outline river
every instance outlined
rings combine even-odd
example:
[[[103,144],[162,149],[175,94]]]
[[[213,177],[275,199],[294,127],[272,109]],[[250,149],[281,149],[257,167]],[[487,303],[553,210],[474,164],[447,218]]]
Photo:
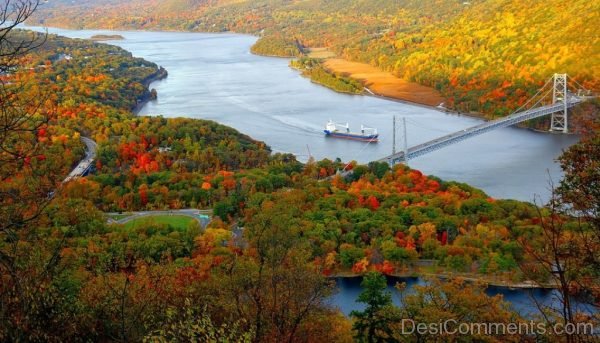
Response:
[[[67,30],[50,28],[49,32],[73,38],[88,38],[96,34],[120,34],[126,39],[108,42],[130,51],[136,56],[156,63],[166,68],[170,74],[167,79],[155,82],[150,86],[158,91],[158,100],[147,103],[140,111],[140,115],[156,115],[210,119],[235,128],[252,137],[266,142],[274,151],[295,153],[304,162],[310,154],[318,159],[327,158],[366,162],[386,156],[392,151],[392,116],[406,117],[409,146],[481,123],[478,119],[444,113],[433,109],[366,96],[340,94],[312,83],[288,66],[289,60],[252,55],[249,51],[256,38],[248,35],[228,34],[88,30]],[[482,135],[411,161],[410,166],[444,179],[465,182],[482,189],[495,198],[510,198],[531,201],[536,194],[547,199],[549,175],[555,182],[561,178],[561,171],[555,160],[564,149],[577,141],[577,137],[542,133],[516,128],[506,128]],[[356,130],[363,124],[379,129],[381,142],[372,144],[325,138],[322,132],[325,122],[330,119],[339,122],[348,122]],[[331,299],[345,314],[362,307],[354,301],[360,290],[360,279],[337,280],[340,292]],[[528,292],[496,288],[489,288],[490,294],[502,293],[517,309],[527,312],[534,306]],[[535,294],[545,303],[554,303],[556,292],[536,290]],[[402,142],[401,134],[402,130],[398,129],[398,142]],[[419,281],[409,280],[409,286]]]
[[[398,151],[403,147],[401,116],[407,120],[408,146],[415,145],[481,123],[479,119],[451,114],[428,108],[366,96],[341,94],[312,83],[288,66],[290,60],[253,55],[249,51],[256,38],[248,35],[230,34],[88,30],[64,30],[51,28],[50,32],[74,38],[88,38],[95,34],[120,34],[126,39],[110,42],[164,67],[170,72],[167,79],[155,82],[150,86],[158,91],[158,100],[147,103],[140,111],[141,115],[162,115],[166,117],[186,117],[210,119],[235,128],[252,137],[266,142],[274,151],[295,153],[301,161],[306,161],[309,153],[317,159],[340,157],[343,161],[355,160],[365,163],[388,155],[392,152],[392,119],[395,114],[398,118]],[[541,133],[518,128],[506,128],[473,138],[410,161],[410,166],[443,179],[464,182],[482,189],[492,197],[532,201],[536,194],[547,200],[549,180],[558,181],[562,175],[559,165],[554,161],[564,149],[577,141],[575,136]],[[325,138],[322,130],[329,119],[342,123],[349,122],[352,129],[359,130],[361,124],[379,129],[381,141],[375,144]]]

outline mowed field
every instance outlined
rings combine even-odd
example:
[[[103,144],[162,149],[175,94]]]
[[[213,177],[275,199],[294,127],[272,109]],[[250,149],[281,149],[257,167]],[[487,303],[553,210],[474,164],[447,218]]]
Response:
[[[437,106],[446,101],[435,89],[410,82],[401,79],[388,72],[382,71],[370,65],[361,63],[347,61],[343,59],[334,58],[325,61],[324,66],[328,71],[355,79],[360,81],[370,90],[377,95],[383,96],[430,106]]]
[[[195,221],[193,218],[185,216],[171,215],[158,215],[154,216],[147,216],[134,219],[124,224],[123,225],[125,229],[134,229],[140,226],[147,226],[153,224],[164,225],[168,225],[176,229],[183,230],[187,229],[191,223]]]

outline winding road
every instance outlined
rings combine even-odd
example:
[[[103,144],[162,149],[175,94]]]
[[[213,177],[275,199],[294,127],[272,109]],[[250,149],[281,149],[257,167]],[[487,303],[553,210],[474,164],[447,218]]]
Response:
[[[91,167],[96,157],[97,143],[91,139],[87,137],[80,137],[81,141],[86,145],[86,155],[84,159],[79,162],[79,163],[70,173],[63,181],[64,184],[76,178],[83,176]]]
[[[170,215],[184,216],[189,217],[195,220],[200,224],[202,228],[205,228],[211,220],[212,214],[212,210],[184,209],[179,210],[151,211],[145,211],[121,213],[105,213],[109,216],[108,223],[123,224],[136,219],[146,217]],[[97,147],[97,143],[90,138],[81,136],[80,139],[86,146],[86,155],[69,174],[62,182],[66,183],[74,179],[84,176],[91,168],[96,157]],[[122,215],[126,215],[126,217],[119,219],[110,218],[112,216],[120,216]]]

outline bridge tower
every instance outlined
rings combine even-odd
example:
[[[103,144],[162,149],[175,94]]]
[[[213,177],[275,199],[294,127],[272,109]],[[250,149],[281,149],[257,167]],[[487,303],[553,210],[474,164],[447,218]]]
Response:
[[[563,108],[558,112],[552,114],[550,131],[561,131],[564,133],[568,133],[568,99],[567,78],[567,74],[558,74],[554,73],[553,96],[553,105],[558,103],[563,104]]]

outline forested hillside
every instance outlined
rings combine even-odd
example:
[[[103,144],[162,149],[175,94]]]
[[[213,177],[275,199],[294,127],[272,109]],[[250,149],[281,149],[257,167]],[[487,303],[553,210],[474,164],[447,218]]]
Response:
[[[265,144],[212,121],[134,116],[133,109],[149,95],[146,82],[165,73],[154,63],[133,57],[120,47],[11,30],[0,36],[5,58],[0,59],[0,341],[66,342],[111,341],[350,342],[375,338],[382,341],[439,341],[439,337],[400,335],[396,329],[404,319],[438,322],[440,312],[445,319],[520,323],[524,319],[499,297],[487,297],[483,286],[466,284],[461,279],[414,288],[401,312],[391,305],[391,296],[383,292],[385,280],[382,275],[428,275],[469,278],[520,285],[548,284],[558,287],[561,300],[577,294],[587,305],[598,307],[600,302],[598,118],[592,118],[585,127],[590,131],[560,159],[566,174],[551,203],[542,209],[527,202],[493,199],[468,185],[443,180],[400,165],[391,169],[385,162],[364,166],[337,160],[310,161],[302,165],[290,154],[272,154]],[[282,42],[308,19],[292,25],[293,18],[316,18],[334,10],[347,21],[342,25],[328,24],[333,33],[307,31],[300,44],[329,45],[341,54],[370,33],[360,57],[389,36],[374,33],[388,29],[381,23],[396,14],[387,1],[265,1],[83,2],[69,11],[50,1],[56,16],[82,14],[81,23],[105,24],[95,15],[104,10],[114,14],[111,22],[133,27],[178,27],[180,9],[194,4],[198,13],[222,13],[217,19],[255,33],[270,22],[263,41],[269,42],[270,33],[280,28]],[[352,321],[331,306],[329,297],[336,291],[330,275],[365,275],[365,290],[359,298],[368,308],[352,314]],[[114,223],[127,211],[173,210],[189,207],[213,210],[214,220],[204,229],[197,221]],[[599,323],[598,316],[584,313],[564,300],[556,308],[544,308],[538,323]],[[99,144],[94,168],[88,176],[62,182],[71,169],[85,155],[80,136],[92,137]],[[504,335],[488,341],[561,341],[553,332],[533,335]],[[440,2],[441,14],[425,21],[447,21],[465,11],[462,4]],[[33,42],[30,49],[10,53],[8,42]],[[364,6],[365,17],[342,11],[342,6]],[[119,14],[139,10],[140,16],[128,22]],[[342,79],[329,80],[352,90],[359,87]],[[358,36],[347,36],[333,27],[347,25],[348,32],[360,32]],[[353,172],[343,177],[335,172],[345,166]],[[416,1],[405,11],[417,13],[420,7]],[[204,21],[192,25],[221,29]]]
[[[505,115],[522,104],[555,72],[567,72],[587,89],[599,90],[600,42],[595,28],[600,20],[600,3],[580,0],[567,3],[556,0],[525,2],[510,0],[447,1],[433,0],[372,1],[358,0],[329,1],[323,0],[285,1],[280,0],[240,1],[160,1],[138,0],[130,2],[107,1],[103,2],[83,2],[74,6],[70,1],[52,1],[40,11],[37,20],[48,25],[83,27],[249,32],[262,36],[252,50],[260,55],[299,56],[309,47],[326,47],[347,60],[364,62],[391,72],[401,78],[435,88],[447,99],[446,106],[463,111],[484,113],[489,116]]]

